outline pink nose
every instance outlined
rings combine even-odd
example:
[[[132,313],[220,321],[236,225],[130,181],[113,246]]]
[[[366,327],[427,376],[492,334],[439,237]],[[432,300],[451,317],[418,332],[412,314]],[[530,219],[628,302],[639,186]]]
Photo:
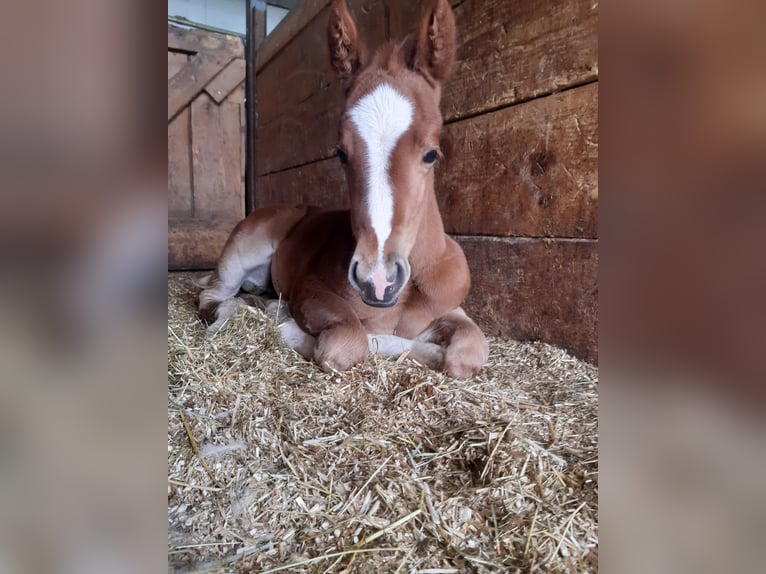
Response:
[[[372,273],[370,277],[374,286],[376,298],[379,300],[383,300],[385,293],[385,289],[393,283],[393,281],[389,281],[386,276],[386,270],[383,264],[380,262]]]

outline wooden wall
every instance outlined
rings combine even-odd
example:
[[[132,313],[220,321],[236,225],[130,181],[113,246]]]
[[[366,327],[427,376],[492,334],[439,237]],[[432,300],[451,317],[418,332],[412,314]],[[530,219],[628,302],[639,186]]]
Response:
[[[168,260],[170,269],[208,268],[213,266],[233,226],[244,217],[245,131],[244,85],[245,75],[244,47],[241,38],[206,32],[185,30],[169,25],[168,32],[168,163],[169,215]]]
[[[472,270],[473,287],[465,306],[488,333],[508,335],[521,340],[540,339],[567,348],[577,355],[597,363],[597,212],[598,110],[597,3],[587,0],[453,0],[459,37],[458,62],[443,96],[442,108],[446,123],[441,144],[446,158],[437,168],[437,194],[447,230],[462,244]],[[257,124],[255,205],[276,202],[307,202],[331,207],[347,205],[343,173],[334,154],[342,94],[330,68],[325,43],[328,0],[305,0],[262,45],[256,63]],[[349,0],[350,10],[371,47],[391,36],[398,37],[414,29],[422,4],[405,0]]]

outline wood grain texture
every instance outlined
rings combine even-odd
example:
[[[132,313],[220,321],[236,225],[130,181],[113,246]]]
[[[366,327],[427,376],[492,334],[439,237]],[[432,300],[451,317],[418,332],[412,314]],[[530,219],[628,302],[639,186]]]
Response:
[[[281,172],[259,177],[258,182],[257,206],[260,207],[275,203],[304,204],[311,204],[329,208],[343,208],[348,206],[347,190],[345,180],[345,175],[336,157]]]
[[[228,225],[217,228],[200,222],[170,220],[168,231],[168,268],[172,270],[185,269],[213,269],[228,237],[236,222],[232,222]]]
[[[455,9],[459,45],[455,70],[445,89],[442,107],[447,122],[529,99],[537,96],[595,80],[598,75],[597,35],[598,3],[590,0],[542,0],[536,1],[478,0],[466,0]]]
[[[168,217],[192,217],[192,187],[190,147],[191,143],[190,132],[190,113],[188,109],[184,109],[168,126]]]
[[[232,59],[232,55],[220,52],[216,53],[208,53],[200,52],[191,58],[187,65],[183,68],[168,81],[168,121],[170,121],[199,94],[203,91],[208,82],[220,72]]]
[[[238,37],[198,30],[190,30],[168,25],[168,46],[169,50],[185,52],[191,54],[202,52],[215,52],[228,54],[232,57],[244,57],[244,45],[242,39]]]
[[[198,95],[191,106],[192,148],[192,164],[194,187],[194,214],[196,218],[217,219],[228,221],[236,221],[244,216],[244,185],[241,173],[241,123],[238,103],[223,102],[219,107],[206,93]]]
[[[465,304],[466,309],[487,334],[508,336],[518,340],[539,340],[565,348],[576,356],[597,364],[598,360],[598,242],[589,240],[558,240],[475,237],[456,237],[466,255],[472,273],[472,286]]]
[[[185,66],[189,59],[189,55],[185,53],[181,52],[174,52],[168,51],[168,79],[172,78],[179,71]]]
[[[445,126],[441,143],[445,159],[437,168],[437,195],[447,231],[459,234],[510,236],[596,238],[597,233],[598,187],[598,83],[594,83]]]
[[[246,69],[245,60],[242,58],[235,58],[217,75],[204,87],[205,91],[218,103],[222,102],[237,86],[244,82]]]

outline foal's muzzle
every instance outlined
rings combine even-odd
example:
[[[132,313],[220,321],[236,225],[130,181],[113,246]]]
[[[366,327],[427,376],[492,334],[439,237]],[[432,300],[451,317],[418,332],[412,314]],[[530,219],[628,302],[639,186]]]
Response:
[[[365,304],[375,307],[389,307],[395,305],[401,293],[409,278],[410,270],[409,265],[406,260],[396,259],[392,265],[379,264],[373,269],[365,273],[360,267],[358,260],[353,259],[349,267],[349,280],[351,284],[358,293]]]

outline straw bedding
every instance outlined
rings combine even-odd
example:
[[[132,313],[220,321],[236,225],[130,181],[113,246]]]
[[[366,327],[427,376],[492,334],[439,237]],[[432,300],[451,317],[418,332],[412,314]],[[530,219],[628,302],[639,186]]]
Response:
[[[171,274],[169,281],[168,338],[168,549],[170,572],[511,572],[597,572],[597,369],[550,345],[490,338],[490,364],[474,379],[461,382],[421,367],[406,358],[395,361],[374,357],[346,373],[326,374],[284,345],[273,322],[262,311],[244,306],[212,340],[205,340],[203,327],[195,316],[192,274]]]

